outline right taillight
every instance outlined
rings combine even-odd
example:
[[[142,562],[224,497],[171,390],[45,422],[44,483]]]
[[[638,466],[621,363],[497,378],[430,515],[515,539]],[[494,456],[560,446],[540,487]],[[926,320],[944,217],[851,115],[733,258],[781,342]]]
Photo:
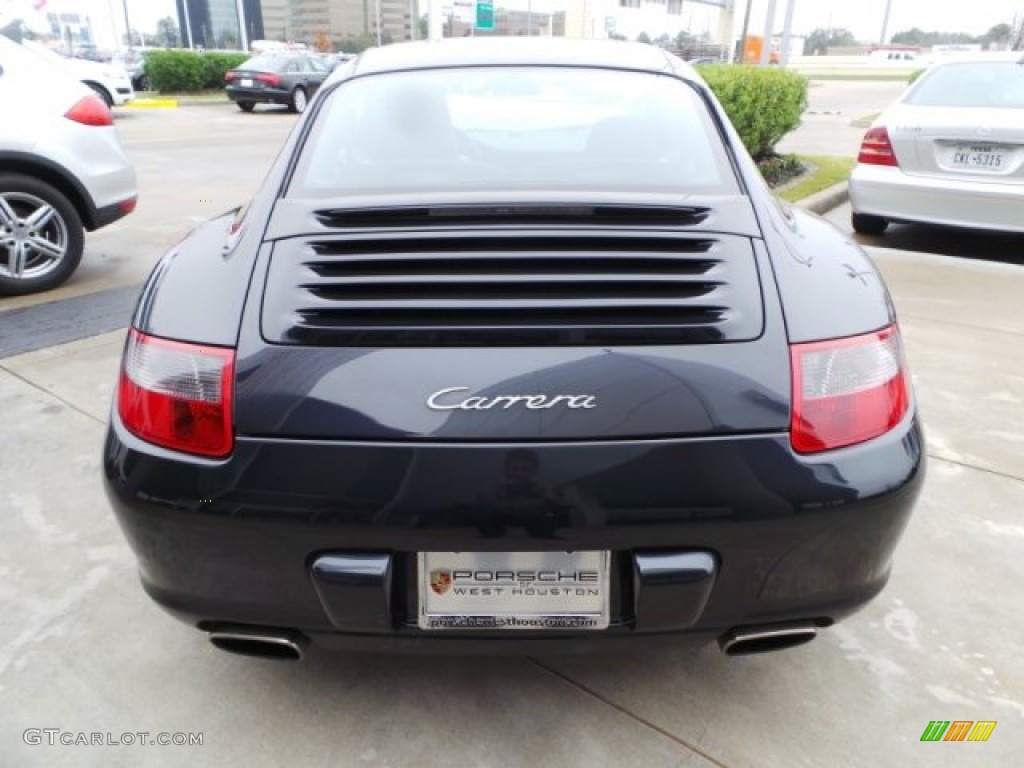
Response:
[[[91,93],[82,98],[64,114],[66,118],[78,123],[89,126],[104,127],[113,125],[112,113],[105,103],[98,95]]]
[[[791,347],[793,394],[791,442],[798,453],[815,453],[863,442],[884,434],[899,424],[908,409],[909,397],[899,332],[895,325],[883,330],[860,336],[795,345]]]
[[[890,166],[898,166],[898,162],[893,149],[886,127],[878,126],[868,130],[863,139],[858,158],[859,163],[864,164]]]
[[[231,349],[183,343],[146,335],[133,329],[128,333],[118,391],[118,413],[125,427],[141,439],[178,451],[212,457],[226,457],[233,449],[233,424],[232,407],[235,352]]]

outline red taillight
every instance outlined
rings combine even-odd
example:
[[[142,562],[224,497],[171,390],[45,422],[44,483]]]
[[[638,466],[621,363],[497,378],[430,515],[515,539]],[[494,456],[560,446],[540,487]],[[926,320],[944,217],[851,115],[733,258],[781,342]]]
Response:
[[[896,326],[862,336],[792,346],[793,405],[791,427],[791,444],[798,453],[811,453],[829,450],[866,441],[886,433],[899,423],[908,409],[909,399],[899,334]]]
[[[233,447],[232,403],[235,353],[230,349],[181,343],[153,337],[131,330],[126,344],[118,392],[118,413],[126,428],[140,438],[174,450],[219,458],[228,455]]]
[[[280,83],[280,77],[275,74],[270,74],[264,73],[256,76],[255,79],[272,87],[278,87]]]
[[[863,139],[858,158],[858,163],[888,166],[899,166],[885,126],[877,126],[868,130]]]
[[[98,95],[91,93],[81,98],[70,110],[65,113],[66,118],[84,125],[102,127],[113,125],[113,118],[110,110]]]
[[[238,75],[234,71],[229,71],[224,74],[224,79],[226,83],[230,83],[237,79],[238,79]]]
[[[123,201],[117,204],[117,207],[120,212],[126,214],[132,213],[137,208],[137,196],[134,196]]]

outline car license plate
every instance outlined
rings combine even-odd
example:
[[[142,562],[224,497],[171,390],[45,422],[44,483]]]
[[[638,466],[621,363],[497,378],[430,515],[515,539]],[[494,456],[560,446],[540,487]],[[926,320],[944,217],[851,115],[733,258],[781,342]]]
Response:
[[[500,552],[418,553],[419,627],[426,630],[476,629],[506,629],[547,630],[552,629],[595,630],[606,629],[609,624],[609,554],[606,550],[580,552]]]
[[[253,79],[244,78],[240,80],[240,87],[253,87]]]
[[[1005,148],[996,145],[978,144],[962,144],[953,146],[951,156],[951,166],[957,169],[963,169],[994,172],[1002,170],[1008,161],[1008,153]]]

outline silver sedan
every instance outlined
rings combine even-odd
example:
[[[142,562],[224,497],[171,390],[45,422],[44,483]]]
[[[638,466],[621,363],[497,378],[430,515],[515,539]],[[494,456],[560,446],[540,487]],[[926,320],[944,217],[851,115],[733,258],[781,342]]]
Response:
[[[891,220],[1011,232],[1024,232],[1024,55],[1019,52],[986,59],[954,60],[933,66],[904,93],[898,102],[880,115],[865,135],[856,166],[850,180],[853,229],[864,234],[882,234]]]

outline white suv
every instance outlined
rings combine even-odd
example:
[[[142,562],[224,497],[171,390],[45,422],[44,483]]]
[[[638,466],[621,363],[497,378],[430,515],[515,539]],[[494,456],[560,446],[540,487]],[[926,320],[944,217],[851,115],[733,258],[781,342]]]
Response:
[[[97,95],[66,71],[0,34],[0,177],[0,296],[30,293],[50,289],[67,280],[78,266],[84,249],[84,230],[92,231],[114,222],[134,210],[138,196],[134,168],[122,148],[108,107]]]

